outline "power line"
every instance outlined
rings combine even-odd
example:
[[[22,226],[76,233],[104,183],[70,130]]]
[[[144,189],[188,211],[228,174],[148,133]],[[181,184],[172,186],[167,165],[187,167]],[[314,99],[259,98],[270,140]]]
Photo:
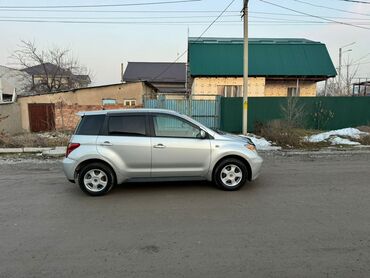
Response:
[[[370,16],[370,14],[356,12],[344,10],[342,9],[330,7],[329,6],[319,5],[304,1],[300,0],[291,0],[300,3],[301,3],[315,7],[324,8],[326,9],[338,11],[346,13],[359,15],[366,16]]]
[[[349,23],[345,22],[339,21],[334,20],[319,16],[310,14],[293,9],[283,6],[264,0],[258,0],[260,1],[277,7],[291,11],[304,15],[316,18],[322,19],[327,21],[349,26],[363,29],[370,30],[370,28],[362,26]]]
[[[210,18],[214,16],[208,15],[185,15],[183,16],[120,16],[116,17],[112,16],[106,17],[92,17],[70,16],[1,16],[1,19],[38,19],[42,20],[46,19],[65,20],[75,19],[86,20],[98,20],[111,19],[109,20],[120,19],[124,20],[131,19],[129,20],[136,19],[177,19],[200,18]],[[288,19],[280,17],[274,17],[258,16],[250,15],[249,18],[263,19],[290,22],[294,19]],[[326,17],[329,18],[340,19],[345,19],[361,21],[369,21],[369,19],[360,18],[338,17]],[[240,13],[236,15],[223,15],[223,17],[234,18],[240,18]],[[301,17],[305,18],[306,16],[295,14],[295,16]],[[297,21],[307,22],[309,21],[298,20]],[[363,23],[359,23],[360,25]]]
[[[77,19],[84,20],[88,19],[97,20],[102,19],[100,20],[109,19],[124,19],[122,20],[131,19],[177,19],[198,18],[213,18],[213,16],[207,15],[193,15],[189,16],[148,16],[126,17],[121,16],[119,17],[82,17],[74,16],[70,17],[60,16],[62,17],[54,16],[1,16],[1,19],[57,19],[55,20],[62,19],[60,20]],[[224,17],[230,17],[234,18],[237,17],[241,17],[238,15],[224,15]],[[269,19],[271,18],[255,16],[257,17],[252,16],[250,17],[257,18]],[[207,23],[209,22],[208,20]]]
[[[370,4],[370,2],[365,1],[351,0],[336,0],[339,1],[346,2],[355,3],[366,4]]]
[[[32,19],[0,19],[0,22],[30,23],[51,23],[74,24],[101,24],[108,25],[106,24],[119,25],[127,25],[134,24],[141,25],[145,24],[156,25],[204,25],[209,23],[209,21],[97,21],[89,20],[91,21],[73,20],[54,20]],[[260,21],[258,20],[252,21],[254,20],[248,21],[254,25],[284,25],[288,26],[293,25],[311,25],[334,24],[340,24],[342,23],[323,21],[294,20],[285,20],[282,19],[278,20],[264,20]],[[241,25],[242,21],[229,20],[219,21],[214,24],[231,25]],[[370,21],[369,23],[357,23],[360,25],[370,25]],[[236,24],[228,24],[230,23],[238,23]]]
[[[174,0],[172,1],[168,1],[150,2],[134,3],[112,4],[106,4],[84,5],[69,5],[47,6],[0,6],[0,9],[44,9],[42,8],[49,9],[72,8],[90,8],[111,7],[117,7],[138,6],[154,5],[171,4],[179,3],[194,2],[198,2],[203,0]]]
[[[215,24],[218,19],[224,15],[224,14],[228,9],[235,1],[236,0],[232,0],[220,14],[207,26],[201,34],[195,41],[196,41],[200,40],[203,35]],[[182,54],[177,57],[173,63],[172,63],[165,69],[152,80],[155,80],[161,76],[165,73],[177,62],[186,54],[188,50],[186,49]]]
[[[62,10],[56,9],[58,10],[41,9],[37,10],[33,9],[1,9],[0,11],[3,12],[54,12],[52,13],[61,12],[65,12],[86,13],[139,13],[215,13],[217,14],[222,11],[216,10],[191,10],[193,11],[187,10],[152,10],[154,11],[148,10]],[[239,13],[240,15],[240,11],[228,11],[225,13]]]
[[[0,9],[0,12],[38,12],[67,13],[120,13],[126,14],[127,13],[131,14],[139,13],[137,14],[149,13],[160,14],[165,13],[175,14],[179,13],[184,14],[208,14],[219,13],[222,11],[212,10],[192,10],[194,11],[186,10],[156,10],[152,11],[144,10],[86,10],[52,10],[42,9],[38,10],[30,9]],[[280,16],[303,17],[299,14],[285,13],[267,12],[255,11],[250,11],[249,14],[253,14],[272,15]],[[337,19],[360,20],[370,20],[367,18],[340,17],[335,17],[323,15],[319,15],[327,18]],[[223,16],[240,16],[240,11],[234,10],[236,11],[226,11],[227,15]],[[352,12],[348,13],[370,16],[370,14],[364,14]],[[307,2],[300,1],[299,2],[305,3]],[[348,11],[341,10],[340,11],[346,12]],[[207,16],[212,18],[212,15]],[[311,4],[310,2],[306,4]],[[44,16],[41,17],[45,18]]]

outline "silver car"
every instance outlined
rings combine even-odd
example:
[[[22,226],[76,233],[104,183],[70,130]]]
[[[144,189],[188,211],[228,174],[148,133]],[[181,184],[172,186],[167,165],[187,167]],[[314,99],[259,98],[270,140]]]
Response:
[[[134,109],[130,110],[108,110],[79,113],[81,120],[70,140],[63,164],[64,171],[68,179],[72,182],[76,182],[85,193],[96,196],[105,194],[116,185],[124,182],[147,181],[209,180],[213,182],[221,189],[230,191],[240,189],[247,180],[251,181],[259,176],[263,159],[259,156],[253,143],[250,139],[210,129],[189,117],[170,110],[150,109]]]

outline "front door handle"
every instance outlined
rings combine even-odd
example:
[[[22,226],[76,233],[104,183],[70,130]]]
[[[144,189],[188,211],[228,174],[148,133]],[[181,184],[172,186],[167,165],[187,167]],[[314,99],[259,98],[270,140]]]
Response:
[[[166,147],[162,144],[156,144],[158,145],[154,145],[154,148],[162,149]]]
[[[108,141],[105,141],[99,145],[104,146],[112,146],[113,144],[112,143]]]

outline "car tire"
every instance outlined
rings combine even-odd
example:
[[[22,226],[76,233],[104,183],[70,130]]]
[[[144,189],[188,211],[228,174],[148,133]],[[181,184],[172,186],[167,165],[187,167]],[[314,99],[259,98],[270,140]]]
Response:
[[[248,174],[248,170],[245,164],[241,161],[233,158],[229,158],[221,161],[216,167],[214,173],[213,180],[217,187],[223,190],[228,191],[234,191],[240,189],[246,182]]]
[[[82,168],[78,175],[78,183],[81,190],[87,194],[91,196],[100,196],[104,195],[110,191],[114,186],[116,182],[115,180],[115,176],[111,168],[102,163],[91,163]]]

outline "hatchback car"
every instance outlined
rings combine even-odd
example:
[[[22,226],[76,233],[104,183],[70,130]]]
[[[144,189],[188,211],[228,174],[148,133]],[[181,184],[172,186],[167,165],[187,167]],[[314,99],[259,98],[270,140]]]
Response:
[[[212,180],[220,189],[231,191],[241,188],[247,180],[253,180],[258,177],[263,160],[257,153],[255,146],[250,139],[210,129],[189,117],[170,110],[150,109],[131,109],[129,110],[108,110],[79,113],[81,120],[70,140],[63,164],[64,171],[68,179],[72,182],[76,182],[85,193],[95,196],[104,195],[116,185],[125,182],[144,181]]]

